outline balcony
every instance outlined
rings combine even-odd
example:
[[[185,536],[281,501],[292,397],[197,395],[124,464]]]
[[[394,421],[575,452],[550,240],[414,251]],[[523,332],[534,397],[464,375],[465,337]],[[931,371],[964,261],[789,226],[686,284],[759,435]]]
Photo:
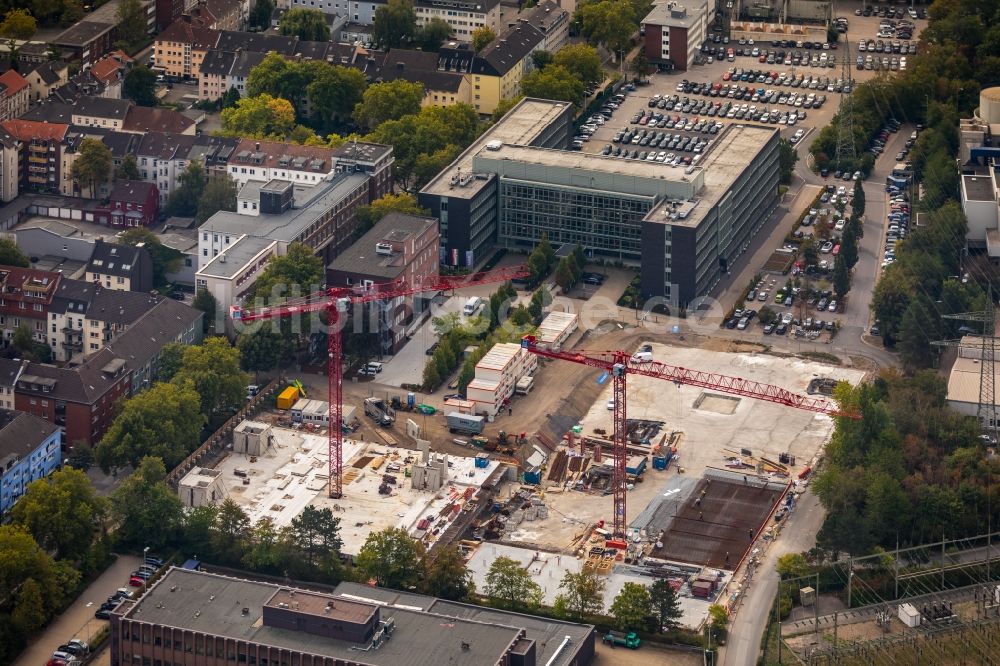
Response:
[[[47,179],[42,176],[35,176],[29,174],[28,182],[43,185],[47,184]]]
[[[44,156],[33,153],[30,153],[28,157],[28,161],[34,163],[47,164],[48,160],[47,156]]]

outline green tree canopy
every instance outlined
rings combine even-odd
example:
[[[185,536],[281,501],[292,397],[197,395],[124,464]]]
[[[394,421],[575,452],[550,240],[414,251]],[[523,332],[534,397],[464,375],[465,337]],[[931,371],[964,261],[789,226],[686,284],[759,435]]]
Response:
[[[249,21],[251,26],[263,31],[269,29],[271,25],[271,18],[275,8],[275,4],[273,0],[256,0],[250,14]]]
[[[321,572],[328,576],[339,573],[339,554],[342,543],[340,536],[340,518],[334,516],[330,508],[317,509],[312,506],[307,506],[302,513],[291,521],[290,527],[285,537],[294,557],[302,562],[306,568],[304,572],[314,574]]]
[[[154,284],[159,285],[167,284],[166,274],[180,269],[183,256],[178,250],[164,246],[160,240],[159,236],[145,227],[133,227],[124,231],[117,239],[118,245],[133,246],[142,244],[150,256],[152,263]]]
[[[126,180],[140,180],[140,175],[135,154],[129,153],[123,158],[121,163],[116,169],[114,175],[115,179]]]
[[[125,41],[129,48],[129,53],[137,45],[141,43],[149,37],[149,30],[145,6],[138,0],[121,0],[118,6],[116,16],[119,28],[118,34],[123,36]]]
[[[205,169],[199,160],[192,160],[181,174],[177,177],[177,188],[172,191],[168,197],[165,209],[166,214],[170,216],[193,217],[197,211],[198,202],[205,187],[206,179]]]
[[[503,608],[512,609],[531,609],[541,604],[542,598],[542,589],[530,576],[526,569],[517,561],[505,556],[500,556],[493,561],[486,575],[486,584],[484,592],[490,598],[491,602]]]
[[[201,225],[219,211],[236,211],[237,186],[234,180],[226,173],[209,179],[205,186],[199,199],[195,215],[195,223]]]
[[[182,504],[177,496],[165,482],[166,470],[162,459],[148,456],[142,459],[135,472],[125,479],[111,495],[112,516],[118,525],[117,533],[119,542],[126,546],[140,548],[146,547],[159,548],[171,541],[182,524]]]
[[[421,582],[421,588],[426,594],[453,601],[464,601],[476,590],[470,572],[466,569],[465,561],[457,546],[449,545],[438,549],[434,555],[429,557],[424,567],[425,573]]]
[[[330,29],[324,14],[320,10],[292,7],[281,17],[280,30],[281,34],[287,36],[294,35],[304,40],[325,42],[330,40]]]
[[[2,22],[0,22],[0,37],[4,37],[10,40],[27,40],[31,38],[37,30],[37,24],[35,18],[29,10],[15,8],[7,11]]]
[[[80,560],[89,549],[98,531],[103,525],[107,511],[106,500],[96,494],[95,488],[84,472],[66,467],[52,473],[49,477],[37,480],[29,484],[24,494],[12,508],[9,515],[13,523],[23,525],[40,545],[60,559]]]
[[[389,193],[367,205],[358,208],[359,230],[359,235],[369,230],[379,221],[389,213],[394,212],[425,217],[430,212],[419,205],[415,196],[404,191],[398,194]]]
[[[78,155],[70,169],[70,175],[82,190],[85,186],[91,198],[96,197],[97,187],[107,182],[111,175],[112,156],[109,148],[99,139],[87,137],[81,141],[78,151]]]
[[[200,345],[193,345],[185,348],[181,368],[171,381],[179,387],[192,386],[200,399],[200,413],[212,424],[234,412],[244,403],[246,392],[247,377],[241,369],[239,351],[223,337],[213,337],[206,340]],[[198,421],[193,411],[188,417],[193,421]]]
[[[564,101],[579,104],[582,98],[585,86],[583,82],[571,71],[560,65],[552,64],[541,70],[534,70],[522,78],[521,91],[525,96]]]
[[[268,371],[290,362],[294,349],[291,339],[280,332],[273,331],[261,328],[251,333],[243,333],[237,339],[236,345],[240,353],[241,366],[245,371],[255,372]]]
[[[646,15],[637,16],[637,11],[631,3],[624,0],[592,0],[578,4],[574,18],[583,36],[593,45],[602,45],[609,51],[616,53],[630,50],[632,35],[638,31],[638,22]]]
[[[568,616],[579,621],[586,616],[600,613],[603,609],[604,580],[591,571],[581,571],[579,572],[566,572],[559,585],[560,593],[556,598],[556,607],[564,610]]]
[[[144,456],[154,456],[164,461],[172,467],[180,462],[199,445],[202,425],[204,421],[201,413],[199,396],[191,385],[178,385],[167,383],[156,383],[148,390],[137,394],[125,401],[123,408],[95,448],[95,459],[106,473],[113,468],[138,465]]]
[[[285,255],[272,258],[256,281],[252,297],[247,301],[261,299],[265,305],[296,296],[304,296],[316,290],[325,282],[323,263],[308,246],[300,243],[291,243]]]
[[[3,237],[0,241],[0,265],[26,268],[30,266],[29,257],[18,247],[14,241]]]
[[[649,588],[650,601],[653,615],[657,620],[657,631],[672,630],[678,626],[683,615],[679,599],[670,583],[667,579],[659,578]]]
[[[480,52],[488,45],[496,39],[496,33],[489,26],[485,25],[476,28],[472,34],[472,44],[473,48],[476,52]]]
[[[145,65],[140,64],[135,66],[129,71],[124,80],[122,92],[128,98],[132,100],[139,106],[153,107],[158,104],[156,93],[156,73]]]
[[[416,82],[410,82],[404,79],[397,79],[388,82],[371,84],[364,92],[362,101],[354,108],[354,117],[357,122],[373,128],[388,120],[397,120],[405,115],[419,114],[424,94],[424,87],[422,83]]]
[[[615,598],[610,609],[612,615],[616,620],[618,627],[622,630],[629,631],[642,629],[646,625],[646,620],[652,613],[652,604],[650,594],[647,587],[638,583],[626,582],[619,593]]]
[[[273,97],[264,93],[254,97],[243,97],[235,106],[222,111],[222,135],[234,137],[248,137],[284,141],[295,127],[295,112],[290,102],[285,99]]]
[[[422,544],[400,528],[388,528],[381,531],[370,533],[356,559],[357,569],[366,579],[374,580],[377,586],[397,589],[408,589],[414,586],[420,581],[423,567],[424,549]]]
[[[412,0],[390,0],[387,4],[378,7],[375,11],[372,36],[376,47],[386,50],[406,45],[417,33],[415,8]]]
[[[444,42],[448,40],[452,32],[451,26],[444,20],[439,18],[432,18],[419,28],[415,36],[415,40],[424,51],[434,52],[440,49]]]
[[[578,79],[585,84],[603,81],[604,74],[599,55],[594,47],[586,44],[577,43],[564,45],[554,56],[553,64],[564,67]]]

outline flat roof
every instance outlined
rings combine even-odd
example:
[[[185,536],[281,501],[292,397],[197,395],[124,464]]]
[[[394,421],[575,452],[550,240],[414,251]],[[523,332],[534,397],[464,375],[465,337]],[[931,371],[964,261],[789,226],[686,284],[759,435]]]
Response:
[[[980,395],[981,359],[965,357],[959,355],[955,360],[948,377],[946,400],[951,401],[969,403],[978,403]],[[1000,364],[995,364],[996,370],[1000,370]],[[995,399],[994,404],[1000,404]]]
[[[645,221],[657,221],[675,226],[697,227],[706,215],[731,188],[733,184],[750,166],[770,139],[779,133],[776,128],[758,125],[730,124],[716,139],[698,165],[704,175],[703,187],[697,194],[697,202],[680,202],[680,207],[688,211],[684,218],[671,219],[668,215],[671,211],[674,203],[667,200],[661,202],[646,215]]]
[[[489,142],[498,141],[507,144],[528,145],[538,137],[544,130],[564,112],[569,103],[529,98],[524,98],[516,105],[497,123],[488,129],[453,162],[420,191],[424,193],[447,196],[452,192],[451,185],[453,176],[473,173],[473,159]],[[462,191],[463,195],[471,195],[488,181],[474,180]]]
[[[707,6],[704,0],[685,0],[685,2],[671,2],[661,1],[656,3],[648,15],[642,20],[642,24],[649,24],[673,27],[690,28],[702,19],[707,10]]]
[[[271,239],[252,236],[246,236],[224,250],[196,273],[199,275],[226,278],[231,278],[244,268],[249,261],[277,242]]]
[[[284,595],[289,597],[293,588],[173,567],[152,586],[139,601],[124,606],[122,613],[126,619],[225,637],[353,662],[360,660],[376,666],[406,664],[410,666],[478,666],[497,662],[519,638],[522,629],[513,626],[480,622],[404,608],[381,606],[295,588],[295,602],[315,597],[335,601],[336,607],[346,603],[352,607],[352,616],[379,614],[382,621],[393,617],[395,625],[391,640],[384,641],[380,647],[359,653],[366,645],[263,624],[263,608]]]
[[[963,175],[963,187],[966,194],[966,199],[970,201],[996,201],[996,194],[993,185],[992,179],[987,175]]]

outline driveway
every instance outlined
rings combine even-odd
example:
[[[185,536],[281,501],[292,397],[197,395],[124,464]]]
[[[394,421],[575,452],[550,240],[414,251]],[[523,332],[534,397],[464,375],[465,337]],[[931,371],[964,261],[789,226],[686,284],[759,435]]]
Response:
[[[139,566],[140,557],[128,555],[120,555],[114,563],[80,595],[72,605],[54,620],[44,632],[35,638],[14,662],[12,666],[39,666],[46,663],[58,646],[73,638],[77,638],[89,642],[94,634],[109,623],[105,620],[94,619],[94,613],[118,588],[127,586],[129,574]]]

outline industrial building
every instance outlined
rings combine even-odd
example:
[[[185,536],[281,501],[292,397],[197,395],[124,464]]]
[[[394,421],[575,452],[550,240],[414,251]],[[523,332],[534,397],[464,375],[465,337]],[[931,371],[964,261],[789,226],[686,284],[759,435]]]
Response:
[[[475,413],[485,414],[489,417],[494,417],[509,400],[513,394],[518,381],[523,377],[533,375],[537,367],[537,356],[530,353],[517,344],[511,343],[501,343],[493,346],[475,366],[475,378],[469,383],[466,393],[467,400],[476,404]]]
[[[591,257],[641,266],[641,290],[644,298],[658,297],[682,306],[709,291],[749,245],[776,205],[779,174],[778,131],[771,127],[736,124],[724,129],[695,164],[686,167],[657,162],[641,162],[566,150],[572,118],[565,103],[525,98],[420,192],[420,203],[439,218],[446,264],[470,266],[481,260],[493,245],[530,251],[544,235],[554,244],[581,244]]]
[[[701,47],[709,33],[709,26],[715,16],[715,4],[702,0],[695,0],[684,3],[672,0],[668,2],[657,2],[641,23],[641,31],[643,42],[643,50],[650,63],[662,71],[686,71],[694,64],[699,56]]]
[[[962,175],[960,183],[960,193],[963,210],[967,218],[966,244],[970,250],[985,251],[994,262],[1000,257],[1000,200],[1000,182],[997,171],[1000,160],[1000,146],[996,137],[1000,136],[1000,87],[984,88],[980,93],[980,103],[972,118],[960,120],[960,137],[959,158]]]
[[[948,406],[953,410],[962,414],[973,417],[979,417],[980,386],[981,382],[983,351],[981,347],[983,338],[976,336],[964,336],[957,350],[957,355],[949,372],[946,398]],[[990,423],[985,421],[980,425],[985,429],[990,429],[1000,424]],[[999,374],[1000,363],[994,363],[993,372]],[[997,411],[997,404],[995,400],[992,411]],[[991,411],[987,405],[987,412]]]
[[[111,666],[151,663],[197,663],[209,666],[236,663],[266,666],[364,666],[432,665],[479,666],[492,663],[513,666],[587,666],[594,656],[594,627],[476,607],[420,595],[342,583],[331,594],[173,567],[139,599],[124,601],[111,616]]]

